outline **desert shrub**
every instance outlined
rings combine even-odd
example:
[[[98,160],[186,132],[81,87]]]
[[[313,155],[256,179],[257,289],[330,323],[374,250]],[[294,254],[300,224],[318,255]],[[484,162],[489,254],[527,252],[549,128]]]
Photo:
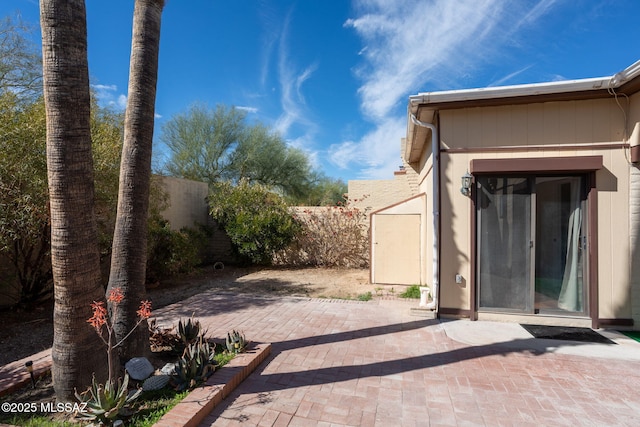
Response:
[[[370,301],[373,297],[372,293],[369,290],[368,292],[361,294],[358,295],[357,298],[360,301]]]
[[[179,231],[172,230],[168,221],[157,215],[149,219],[148,226],[147,267],[146,276],[148,282],[154,282],[166,277],[180,273],[188,273],[203,262],[204,249],[207,243],[209,233],[205,226],[201,226],[197,229],[191,228],[184,228]]]
[[[225,231],[233,244],[233,248],[237,255],[244,260],[256,264],[271,264],[275,252],[281,250],[289,244],[300,230],[300,226],[292,214],[283,198],[262,185],[258,184],[252,184],[245,180],[241,180],[236,186],[226,182],[215,184],[209,198],[210,211],[212,216]]]
[[[344,202],[336,206],[298,209],[295,214],[297,219],[302,226],[301,232],[297,234],[291,245],[277,254],[277,263],[283,265],[299,266],[307,265],[333,267],[366,268],[369,264],[369,240],[367,211],[351,206],[349,201],[346,197]]]

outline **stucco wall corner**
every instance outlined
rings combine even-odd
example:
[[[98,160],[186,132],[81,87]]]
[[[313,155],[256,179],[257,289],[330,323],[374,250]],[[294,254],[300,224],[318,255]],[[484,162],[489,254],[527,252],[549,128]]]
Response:
[[[630,287],[631,307],[632,317],[637,328],[640,324],[640,169],[636,166],[630,166],[630,189],[629,193],[630,229],[630,264],[631,268],[629,281]]]

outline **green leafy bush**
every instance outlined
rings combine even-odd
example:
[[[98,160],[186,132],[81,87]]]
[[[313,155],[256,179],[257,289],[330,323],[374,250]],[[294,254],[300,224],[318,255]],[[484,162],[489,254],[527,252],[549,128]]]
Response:
[[[225,231],[231,240],[237,255],[251,263],[268,265],[272,263],[274,253],[286,247],[294,238],[301,228],[299,224],[290,212],[287,205],[282,197],[274,193],[264,186],[259,184],[252,184],[245,180],[242,180],[235,186],[227,182],[215,184],[209,198],[210,210],[212,216]]]
[[[172,230],[169,223],[158,215],[150,218],[148,226],[148,245],[146,278],[148,282],[155,282],[162,278],[180,273],[188,273],[203,262],[203,252],[208,240],[209,232],[204,226],[199,229],[184,228],[179,231]]]

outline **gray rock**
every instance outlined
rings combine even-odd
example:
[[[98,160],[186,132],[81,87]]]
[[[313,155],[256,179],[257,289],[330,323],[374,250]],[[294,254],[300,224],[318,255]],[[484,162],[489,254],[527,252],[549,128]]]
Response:
[[[137,381],[142,381],[149,377],[154,373],[154,369],[149,360],[143,357],[136,357],[131,359],[125,364],[125,368],[129,374],[131,378]]]

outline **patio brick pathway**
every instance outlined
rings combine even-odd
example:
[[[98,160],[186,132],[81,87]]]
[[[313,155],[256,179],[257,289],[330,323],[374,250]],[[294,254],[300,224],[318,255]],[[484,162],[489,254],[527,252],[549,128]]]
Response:
[[[623,357],[595,357],[581,344],[557,341],[550,347],[541,351],[540,340],[522,338],[497,344],[467,345],[449,338],[442,323],[436,320],[410,316],[416,301],[380,300],[365,302],[294,298],[271,298],[240,295],[205,293],[154,312],[160,323],[174,324],[178,318],[194,315],[206,325],[210,336],[222,337],[233,328],[243,331],[249,339],[271,343],[271,356],[203,420],[202,426],[555,426],[640,426],[640,342],[626,346]],[[25,375],[21,362],[8,367],[0,371],[0,379],[12,382]],[[44,368],[51,359],[47,351],[38,355],[38,365]],[[574,354],[561,354],[562,350],[572,348]]]
[[[242,330],[249,339],[273,343],[271,356],[203,421],[202,426],[568,426],[640,426],[640,362],[561,354],[550,351],[526,350],[527,342],[470,346],[449,339],[439,321],[410,316],[416,301],[380,300],[366,302],[222,295],[210,293],[158,310],[159,321],[174,322],[176,318],[196,315],[214,336],[222,336],[232,329]]]

